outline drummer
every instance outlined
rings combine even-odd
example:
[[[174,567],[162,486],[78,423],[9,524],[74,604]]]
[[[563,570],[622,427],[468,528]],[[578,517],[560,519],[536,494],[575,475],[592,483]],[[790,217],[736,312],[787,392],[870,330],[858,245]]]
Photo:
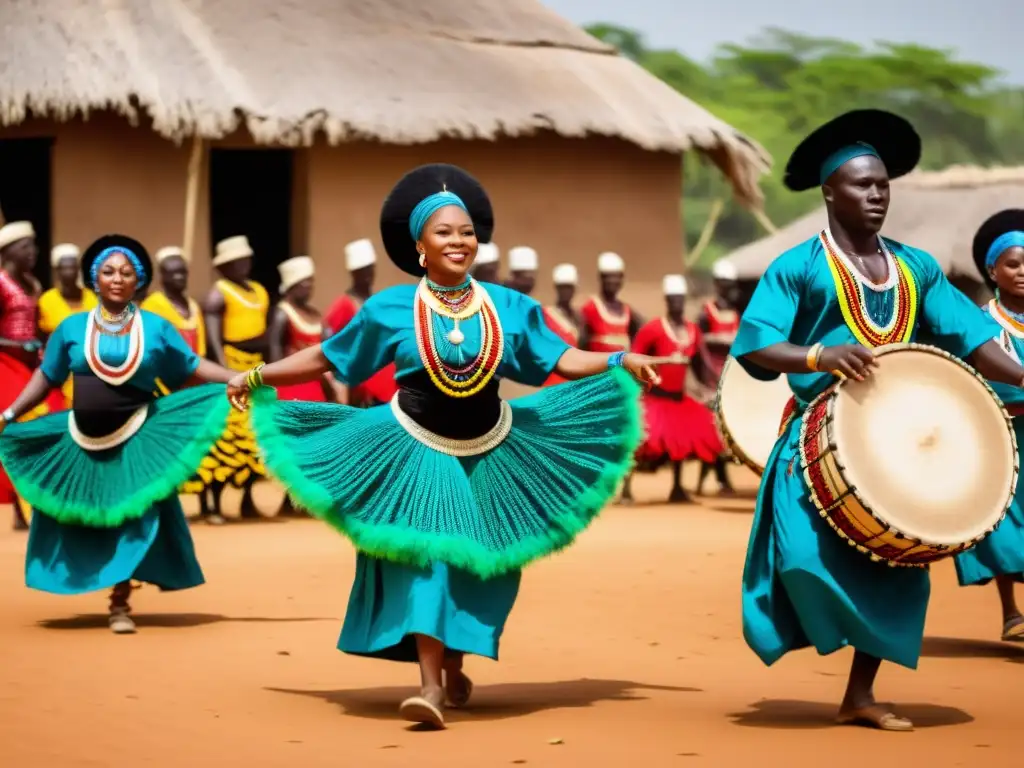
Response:
[[[912,341],[923,326],[957,357],[968,359],[985,377],[1017,386],[1024,384],[1024,369],[999,349],[997,324],[950,284],[930,254],[879,236],[890,202],[889,180],[911,172],[921,156],[920,138],[908,122],[888,112],[864,110],[847,113],[817,129],[796,148],[786,167],[785,184],[795,192],[821,186],[828,217],[823,232],[777,257],[762,277],[743,316],[732,353],[753,377],[768,381],[785,372],[801,413],[812,399],[836,381],[835,373],[862,381],[875,366],[871,347]],[[873,684],[882,659],[916,669],[920,653],[930,586],[927,570],[879,565],[844,542],[813,507],[799,464],[800,418],[793,419],[779,437],[762,479],[743,577],[744,638],[765,664],[771,665],[788,652],[811,645],[823,656],[852,645],[855,650],[846,693],[838,712],[838,722],[899,731],[911,730],[913,723],[875,702]]]
[[[1001,325],[1000,342],[1007,354],[1018,364],[1024,359],[1024,273],[1024,210],[1011,209],[995,214],[984,223],[974,238],[973,254],[979,273],[996,295],[983,309]],[[1024,482],[1018,482],[1016,493],[1005,517],[996,530],[974,548],[954,558],[960,586],[983,585],[994,580],[1000,597],[1002,612],[1001,640],[1024,642],[1024,618],[1015,600],[1014,587],[1016,582],[1024,581]],[[1019,449],[1024,446],[1024,391],[992,381],[993,388],[1012,416]]]

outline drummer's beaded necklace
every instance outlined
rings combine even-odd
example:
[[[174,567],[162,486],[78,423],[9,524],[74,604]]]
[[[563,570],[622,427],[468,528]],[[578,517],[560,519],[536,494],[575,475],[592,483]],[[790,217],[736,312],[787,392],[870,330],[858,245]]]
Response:
[[[880,285],[867,283],[842,251],[833,243],[829,231],[820,232],[819,238],[826,252],[845,324],[861,344],[871,347],[910,341],[914,330],[918,306],[918,291],[913,275],[903,260],[893,255],[883,240],[879,239],[881,252],[886,256],[889,272],[886,282]]]
[[[414,305],[414,326],[419,354],[426,370],[435,386],[447,395],[453,397],[469,397],[481,391],[495,375],[503,354],[504,338],[498,315],[487,293],[479,283],[471,279],[456,286],[441,286],[424,277],[417,290]],[[461,347],[466,338],[459,326],[460,321],[469,319],[475,315],[480,319],[480,350],[473,360],[467,361],[467,355]],[[445,319],[453,320],[453,328],[449,331],[445,326]]]
[[[999,338],[1000,345],[1009,356],[1016,362],[1021,363],[1020,357],[1013,342],[1013,337],[1024,340],[1024,314],[1018,313],[1008,309],[999,300],[997,291],[997,297],[989,302],[987,309],[989,313],[1001,327],[1002,331]]]

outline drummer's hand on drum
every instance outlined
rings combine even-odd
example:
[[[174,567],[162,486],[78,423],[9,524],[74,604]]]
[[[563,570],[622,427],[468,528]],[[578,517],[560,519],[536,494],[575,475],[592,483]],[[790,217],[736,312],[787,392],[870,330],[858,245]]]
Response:
[[[232,406],[241,413],[248,409],[248,399],[250,391],[247,380],[247,373],[240,373],[232,378],[227,385],[227,396]]]
[[[861,345],[853,344],[827,347],[820,354],[817,366],[818,370],[827,371],[859,381],[862,381],[871,374],[878,364],[872,351]]]
[[[648,388],[660,385],[661,379],[657,372],[657,367],[664,359],[635,353],[627,353],[622,361],[622,366],[636,379]]]

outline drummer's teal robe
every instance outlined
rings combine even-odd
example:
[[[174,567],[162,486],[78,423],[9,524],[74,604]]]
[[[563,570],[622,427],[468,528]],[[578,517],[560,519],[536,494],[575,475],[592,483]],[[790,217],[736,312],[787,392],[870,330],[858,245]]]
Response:
[[[742,605],[745,640],[765,664],[771,665],[789,651],[812,645],[823,656],[847,646],[914,669],[919,659],[930,586],[926,569],[888,567],[849,546],[817,513],[801,473],[798,446],[801,419],[793,419],[775,445],[761,482],[744,571]],[[763,275],[743,316],[731,353],[753,377],[769,381],[780,375],[754,364],[745,355],[786,341],[804,347],[820,342],[827,346],[858,343],[842,314],[835,281],[820,239],[815,237],[779,256]],[[998,335],[999,327],[950,283],[930,254],[893,241],[884,241],[904,267],[918,297],[910,341],[925,330],[929,341],[962,358]],[[836,379],[829,373],[788,374],[799,412]],[[877,291],[862,286],[868,313],[880,324],[891,316],[895,288]]]
[[[961,586],[988,584],[995,576],[1008,576],[1017,581],[1024,581],[1024,482],[1018,481],[1016,492],[1004,519],[993,533],[971,550],[955,557],[958,580]],[[1024,389],[995,382],[989,382],[1004,404],[1013,411],[1019,411],[1024,405]],[[1002,330],[1000,343],[1018,363],[1024,359],[1024,338],[1018,331]],[[1024,448],[1024,415],[1014,417],[1013,424],[1019,450]]]

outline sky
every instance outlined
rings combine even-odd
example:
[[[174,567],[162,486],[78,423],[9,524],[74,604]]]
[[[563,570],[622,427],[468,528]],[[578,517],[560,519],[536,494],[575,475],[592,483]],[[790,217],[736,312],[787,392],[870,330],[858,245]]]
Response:
[[[840,2],[834,0],[713,0],[699,3],[692,0],[541,0],[544,4],[579,25],[602,21],[640,30],[651,47],[675,49],[696,60],[707,61],[718,44],[729,42],[743,43],[769,25],[810,35],[843,38],[865,45],[879,39],[895,42],[912,42],[937,48],[954,49],[960,58],[992,66],[1005,72],[1005,81],[1024,85],[1024,54],[1019,38],[1024,30],[1024,0],[864,0]]]

